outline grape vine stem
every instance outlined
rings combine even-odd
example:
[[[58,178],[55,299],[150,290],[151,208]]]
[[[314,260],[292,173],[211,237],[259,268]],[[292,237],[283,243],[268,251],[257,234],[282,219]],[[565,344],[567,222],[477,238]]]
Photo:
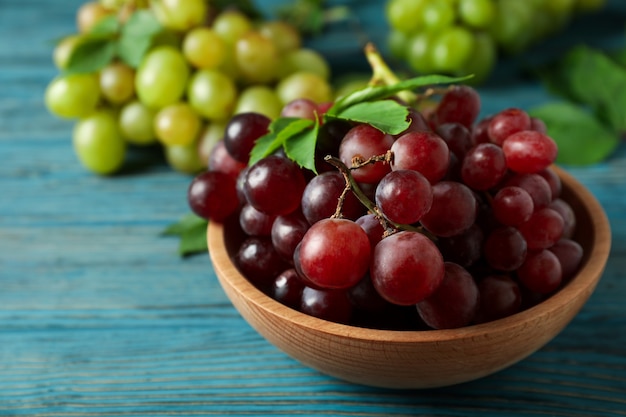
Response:
[[[336,212],[332,217],[340,219],[342,206],[348,192],[352,191],[358,199],[371,213],[375,215],[385,230],[385,237],[393,234],[401,230],[421,233],[433,241],[437,241],[436,236],[426,230],[421,226],[415,226],[393,222],[386,217],[382,212],[363,192],[351,174],[351,170],[359,168],[368,164],[385,161],[388,163],[393,157],[393,153],[389,150],[386,154],[375,156],[364,161],[360,161],[351,168],[347,167],[340,159],[331,155],[327,155],[324,160],[338,169],[345,179],[346,186],[339,199]]]

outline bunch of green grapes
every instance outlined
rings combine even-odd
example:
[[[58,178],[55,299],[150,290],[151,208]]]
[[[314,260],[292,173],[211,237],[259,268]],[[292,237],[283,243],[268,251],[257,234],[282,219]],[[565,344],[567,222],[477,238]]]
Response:
[[[521,52],[534,42],[538,41],[563,28],[574,14],[601,9],[606,0],[388,0],[386,4],[386,18],[390,26],[389,47],[392,54],[407,63],[415,71],[422,74],[435,73],[448,73],[458,75],[475,74],[475,82],[483,82],[491,72],[499,53],[512,54]]]
[[[207,167],[209,149],[222,137],[225,124],[235,113],[254,111],[275,119],[285,104],[297,98],[307,98],[319,103],[330,101],[333,97],[328,64],[321,54],[303,46],[299,32],[286,22],[270,20],[253,20],[237,10],[214,10],[207,0],[102,0],[87,2],[79,8],[76,15],[78,32],[61,40],[55,48],[53,58],[61,73],[49,84],[45,94],[46,107],[56,116],[76,120],[73,136],[74,149],[79,160],[88,170],[105,175],[115,173],[123,167],[129,147],[162,146],[169,165],[180,172],[193,173]],[[83,42],[92,42],[104,19],[112,17],[123,28],[131,15],[139,11],[150,13],[163,30],[147,49],[138,64],[133,66],[116,56],[96,71],[86,72],[71,68],[72,55]]]

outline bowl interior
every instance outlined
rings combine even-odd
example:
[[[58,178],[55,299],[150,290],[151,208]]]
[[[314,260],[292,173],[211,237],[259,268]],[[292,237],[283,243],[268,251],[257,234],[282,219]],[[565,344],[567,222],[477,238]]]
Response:
[[[576,215],[577,225],[574,238],[584,248],[584,255],[579,273],[553,295],[535,306],[509,317],[483,324],[448,330],[408,331],[382,330],[352,326],[330,322],[306,315],[281,304],[261,292],[239,273],[231,259],[244,237],[237,224],[237,219],[230,219],[223,224],[210,223],[208,230],[209,251],[218,278],[227,295],[243,317],[266,339],[299,361],[330,375],[361,384],[397,388],[422,388],[449,385],[482,377],[509,366],[536,351],[560,332],[582,307],[593,291],[602,274],[610,248],[610,229],[605,213],[593,195],[569,174],[554,166],[563,183],[562,198],[570,204]]]

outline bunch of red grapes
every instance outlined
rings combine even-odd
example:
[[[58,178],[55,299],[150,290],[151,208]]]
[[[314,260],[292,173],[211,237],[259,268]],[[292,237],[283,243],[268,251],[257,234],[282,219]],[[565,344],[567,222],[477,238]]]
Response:
[[[561,180],[551,167],[557,155],[557,144],[546,134],[545,125],[519,108],[510,108],[478,121],[481,100],[475,89],[461,85],[448,88],[428,115],[409,107],[409,128],[397,135],[386,134],[370,125],[331,119],[321,125],[316,146],[317,174],[301,168],[280,151],[249,165],[249,154],[258,138],[266,134],[271,121],[267,117],[253,113],[238,114],[229,121],[223,139],[213,148],[208,171],[197,176],[189,186],[188,201],[194,213],[216,222],[237,218],[244,237],[232,259],[242,274],[261,290],[282,303],[310,315],[335,322],[385,329],[447,329],[482,323],[512,315],[549,297],[576,273],[583,255],[582,247],[572,239],[576,223],[572,207],[561,198]],[[296,100],[283,108],[283,116],[317,118],[328,106],[319,106],[308,100]]]

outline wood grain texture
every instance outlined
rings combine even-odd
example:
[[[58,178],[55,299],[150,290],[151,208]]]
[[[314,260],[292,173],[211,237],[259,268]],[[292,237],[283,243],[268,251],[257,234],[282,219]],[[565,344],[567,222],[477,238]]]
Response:
[[[207,256],[178,260],[175,240],[158,236],[162,229],[187,211],[184,195],[190,178],[168,171],[159,155],[135,156],[131,167],[117,177],[102,179],[85,172],[75,160],[71,145],[71,123],[50,117],[42,105],[44,87],[57,74],[50,61],[53,40],[73,31],[74,12],[80,1],[0,0],[0,273],[0,416],[146,416],[205,415],[376,416],[626,416],[626,161],[626,148],[604,163],[588,168],[566,168],[593,192],[605,209],[613,230],[613,245],[605,274],[585,307],[558,337],[536,353],[512,367],[484,379],[452,387],[422,391],[391,391],[350,384],[321,374],[293,360],[260,337],[239,315],[221,290]],[[526,108],[550,98],[542,88],[505,66],[498,83],[482,89],[485,115],[514,104]],[[621,0],[611,2],[612,11],[548,44],[554,48],[585,38],[596,44],[622,44],[624,13]],[[368,14],[370,26],[380,19]],[[339,42],[319,43],[328,49]]]

